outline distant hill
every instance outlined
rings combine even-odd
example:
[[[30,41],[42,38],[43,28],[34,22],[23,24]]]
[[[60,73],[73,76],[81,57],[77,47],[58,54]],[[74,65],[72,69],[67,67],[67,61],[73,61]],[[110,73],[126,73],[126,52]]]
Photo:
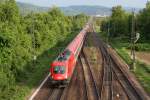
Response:
[[[106,7],[102,6],[88,6],[82,5],[80,6],[74,6],[64,7],[60,7],[60,8],[65,14],[66,15],[76,15],[82,13],[89,15],[111,15],[111,8]],[[50,9],[52,9],[47,7],[42,7],[30,4],[17,2],[17,4],[20,10],[22,15],[25,15],[31,12],[37,13],[40,12],[45,12],[49,10]],[[125,7],[125,10],[129,12],[132,12],[133,8],[127,7]],[[135,10],[137,13],[140,9],[139,8],[135,8]]]
[[[76,15],[82,13],[89,15],[95,15],[97,14],[102,15],[106,14],[104,15],[110,15],[111,13],[111,9],[106,7],[100,6],[86,6],[82,5],[84,6],[74,6],[64,7],[60,7],[61,10],[67,15]],[[36,13],[41,12],[45,12],[49,10],[51,8],[45,7],[41,7],[34,5],[25,3],[17,2],[17,4],[21,12],[21,14],[25,15],[31,12],[35,12]]]
[[[101,15],[110,15],[111,13],[111,8],[109,8],[101,6],[87,6],[84,5],[80,6],[73,6],[65,7],[61,7],[61,9],[65,14],[70,15],[75,15],[80,13],[84,13],[88,15],[98,15],[96,14]]]
[[[25,15],[31,12],[37,13],[40,12],[45,12],[49,10],[49,8],[47,7],[42,7],[30,4],[25,3],[17,2],[17,4],[21,13],[21,14]]]

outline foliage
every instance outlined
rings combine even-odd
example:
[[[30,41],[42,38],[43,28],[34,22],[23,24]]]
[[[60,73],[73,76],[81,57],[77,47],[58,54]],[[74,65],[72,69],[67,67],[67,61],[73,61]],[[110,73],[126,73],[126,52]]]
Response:
[[[150,47],[149,43],[138,43],[136,44],[135,45],[135,50],[138,51],[150,51]],[[131,45],[129,45],[125,48],[130,49],[131,47]]]
[[[136,65],[135,63],[136,68],[134,72],[133,72],[137,78],[138,80],[144,88],[149,95],[150,93],[150,86],[149,88],[150,80],[150,76],[149,78],[150,72],[150,65],[147,65],[139,61],[136,61]],[[125,41],[120,40],[120,42],[116,42],[116,41],[114,38],[111,43],[111,44],[115,49],[119,55],[120,56],[121,56],[124,61],[129,65],[131,64],[131,59],[126,48],[124,47],[128,47],[129,44],[124,42]]]
[[[110,36],[114,37],[123,36],[129,36],[130,32],[129,31],[129,22],[128,24],[129,18],[129,14],[124,11],[126,10],[123,10],[121,6],[115,6],[117,7],[113,7],[112,10],[112,14],[110,18],[106,20],[103,21],[102,26],[102,30],[107,32],[107,31],[109,27],[110,32]]]
[[[134,73],[135,73],[135,74],[137,78],[140,82],[148,94],[150,94],[150,86],[149,88],[150,80],[150,76],[149,78],[150,72],[150,65],[146,65],[146,64],[140,62],[136,62],[136,67],[137,67]]]
[[[26,16],[20,16],[20,14],[17,6],[15,0],[4,0],[3,3],[0,3],[0,58],[0,98],[1,100],[6,99],[4,100],[10,99],[12,100],[17,98],[20,100],[19,98],[23,98],[25,96],[26,92],[29,92],[30,88],[31,87],[27,85],[31,85],[32,87],[39,82],[39,80],[45,72],[48,72],[48,65],[49,61],[48,57],[42,56],[48,50],[56,46],[56,44],[65,42],[66,43],[72,39],[67,37],[73,37],[82,27],[85,23],[86,22],[88,17],[84,15],[78,15],[74,17],[69,17],[64,15],[59,9],[55,7],[50,10],[50,11],[43,13],[31,13]],[[36,64],[36,68],[33,64],[34,56],[41,57],[46,60],[38,59],[37,58]],[[32,80],[34,82],[32,82],[28,80]],[[35,76],[36,78],[33,77]]]
[[[150,3],[148,0],[146,7],[147,8],[145,8],[139,13],[137,17],[138,21],[138,28],[140,33],[143,40],[149,40],[150,38]]]
[[[74,31],[81,30],[83,26],[83,25],[88,18],[85,14],[80,14],[78,15],[74,16],[76,17],[72,17],[77,20],[75,21],[73,21],[73,25]]]
[[[129,65],[131,64],[131,59],[128,53],[127,52],[126,46],[127,48],[129,44],[130,43],[126,43],[126,41],[124,41],[119,38],[116,40],[116,37],[115,39],[111,39],[111,44],[114,49],[115,47],[115,49],[119,55],[120,56],[122,57],[125,62]],[[117,42],[118,41],[120,42]]]
[[[123,36],[130,38],[131,31],[132,27],[132,21],[133,15],[130,13],[125,12],[125,10],[123,10],[121,6],[117,6],[112,8],[112,15],[108,18],[104,20],[103,21],[101,25],[101,27],[102,31],[108,33],[108,27],[110,31],[110,36],[113,37],[125,37]],[[149,35],[150,31],[150,2],[148,1],[146,5],[146,8],[145,8],[138,13],[140,14],[136,14],[134,20],[135,18],[135,32],[139,32],[141,34],[140,37],[140,42],[149,42],[150,34]]]
[[[117,52],[126,62],[126,63],[130,65],[132,63],[129,55],[127,49],[130,49],[131,45],[129,44],[130,42],[129,36],[130,37],[132,21],[133,15],[127,13],[122,10],[120,6],[116,6],[118,7],[113,8],[112,17],[111,15],[109,19],[103,21],[103,22],[101,25],[102,31],[103,31],[101,35],[105,38],[107,37],[108,29],[108,25],[110,29],[110,36],[109,38],[111,42],[109,42]],[[147,2],[146,8],[143,9],[139,14],[135,16],[135,31],[140,33],[141,38],[140,39],[135,45],[135,50],[138,51],[150,51],[150,47],[149,42],[150,34],[150,2]],[[149,95],[150,91],[149,85],[150,83],[150,77],[149,79],[150,71],[150,66],[137,61],[136,62],[136,67],[135,72],[134,70],[135,75],[141,84],[148,93]]]

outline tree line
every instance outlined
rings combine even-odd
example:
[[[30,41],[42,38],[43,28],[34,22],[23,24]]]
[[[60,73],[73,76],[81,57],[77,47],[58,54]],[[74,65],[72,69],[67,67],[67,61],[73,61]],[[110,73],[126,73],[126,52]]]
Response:
[[[56,7],[54,7],[47,12],[43,13],[31,13],[25,16],[21,16],[18,8],[16,4],[15,0],[1,0],[0,3],[0,98],[3,98],[4,94],[4,93],[9,94],[10,91],[12,91],[16,83],[20,81],[21,77],[25,75],[24,71],[24,66],[29,62],[33,60],[34,56],[37,56],[41,54],[46,50],[55,46],[58,42],[62,42],[71,34],[76,34],[83,26],[87,20],[88,17],[83,14],[81,14],[74,16],[66,16]],[[30,67],[28,71],[29,73],[31,68]]]
[[[110,34],[107,34],[111,37],[121,37],[130,38],[131,35],[130,35],[132,31],[132,24],[133,14],[131,13],[126,12],[121,6],[117,6],[112,8],[112,15],[108,18],[104,20],[103,21],[101,25],[101,30],[104,32],[108,32],[108,28]],[[140,11],[139,13],[135,14],[134,21],[135,19],[135,31],[139,33],[140,33],[141,37],[140,41],[148,41],[150,37],[150,2],[148,1],[145,8]]]

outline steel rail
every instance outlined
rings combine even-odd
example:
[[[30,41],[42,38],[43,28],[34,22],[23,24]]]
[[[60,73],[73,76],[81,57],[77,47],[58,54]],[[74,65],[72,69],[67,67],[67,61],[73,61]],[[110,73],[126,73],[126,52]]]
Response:
[[[94,85],[95,90],[94,88],[94,90],[97,96],[96,95],[97,100],[101,99],[100,98],[99,91],[98,93],[98,88],[96,84],[96,82],[94,78],[93,74],[91,70],[91,68],[86,58],[85,59],[85,55],[82,53],[80,56],[81,62],[83,67],[85,62],[85,64],[86,64],[89,70],[89,73],[91,78]],[[84,69],[83,71],[85,71]]]
[[[131,100],[135,99],[136,100],[145,100],[146,99],[147,100],[146,97],[145,97],[139,93],[139,92],[135,87],[131,81],[132,80],[129,80],[123,69],[120,68],[118,64],[117,66],[117,62],[113,60],[113,59],[108,52],[107,48],[108,48],[105,43],[101,40],[99,39],[103,46],[103,47],[105,50],[107,54],[108,57],[109,55],[109,59],[112,61],[109,61],[114,63],[112,67],[111,67],[113,72],[116,77],[117,77],[118,81],[123,88],[129,99]],[[122,82],[123,80],[122,81],[118,79],[120,78],[117,76],[116,69],[115,68],[118,67],[117,69],[121,71],[120,72],[123,76],[125,80],[123,81],[125,82]],[[125,84],[129,84],[127,85],[125,87]],[[129,88],[127,88],[128,85]]]

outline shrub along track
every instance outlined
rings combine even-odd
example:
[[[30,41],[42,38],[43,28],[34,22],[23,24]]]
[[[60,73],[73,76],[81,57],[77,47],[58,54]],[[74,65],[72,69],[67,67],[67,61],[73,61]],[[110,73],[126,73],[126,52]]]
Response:
[[[107,49],[109,49],[98,37],[96,33],[92,33],[87,36],[85,44],[83,48],[83,50],[78,59],[77,64],[75,68],[73,76],[70,82],[66,88],[55,88],[51,86],[49,78],[35,97],[34,100],[148,100],[148,98],[141,89],[139,85],[134,86],[136,82],[134,78],[129,73],[127,68],[123,68],[118,62],[121,62],[117,59],[113,59],[115,58],[111,55],[113,54],[112,52]],[[92,49],[89,49],[89,43],[87,43],[87,41],[89,42],[89,37],[93,40],[90,44],[92,47]],[[95,56],[94,61],[91,59],[93,59],[91,55]],[[94,52],[89,51],[94,49]],[[97,53],[96,54],[96,55],[93,54]]]

